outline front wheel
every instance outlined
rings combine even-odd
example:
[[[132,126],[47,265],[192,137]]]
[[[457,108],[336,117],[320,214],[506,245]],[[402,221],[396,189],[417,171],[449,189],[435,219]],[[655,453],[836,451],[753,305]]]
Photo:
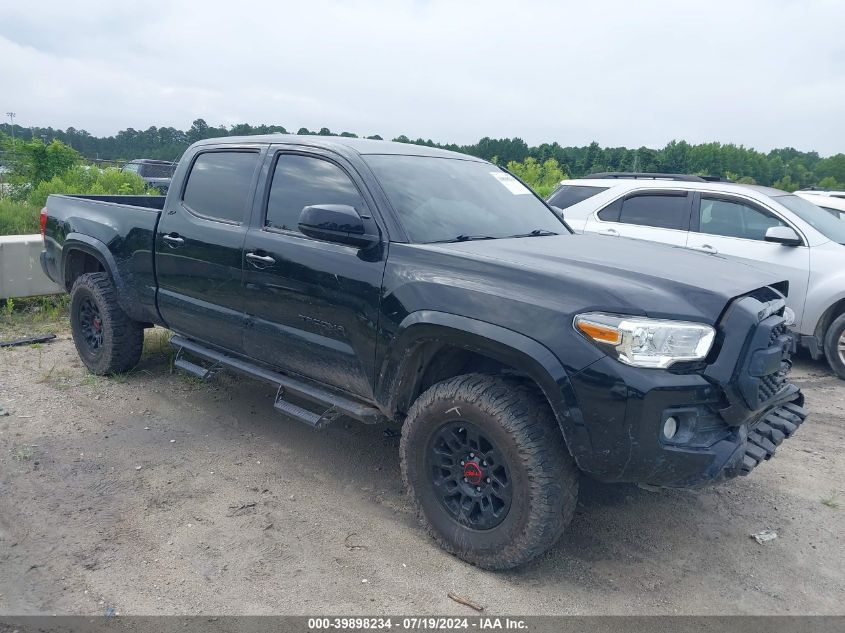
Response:
[[[824,352],[829,364],[831,368],[841,379],[845,379],[845,314],[842,314],[829,326],[824,339]]]
[[[435,385],[422,394],[412,406],[403,427],[400,449],[403,475],[407,487],[418,505],[421,521],[444,549],[477,566],[489,569],[510,569],[541,555],[557,541],[570,521],[575,508],[578,488],[578,474],[547,401],[517,381],[491,376],[470,374],[453,378]]]
[[[114,284],[106,272],[82,274],[75,282],[71,290],[70,318],[72,334],[80,358],[92,373],[100,375],[125,372],[136,365],[142,353],[144,330],[141,324],[130,319],[118,303]]]

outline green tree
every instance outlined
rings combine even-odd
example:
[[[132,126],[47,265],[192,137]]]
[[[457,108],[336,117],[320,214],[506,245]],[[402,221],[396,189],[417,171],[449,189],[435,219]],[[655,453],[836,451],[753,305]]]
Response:
[[[528,157],[522,162],[510,161],[507,166],[508,170],[518,177],[542,197],[547,197],[566,176],[555,158],[550,158],[541,163],[532,157]]]

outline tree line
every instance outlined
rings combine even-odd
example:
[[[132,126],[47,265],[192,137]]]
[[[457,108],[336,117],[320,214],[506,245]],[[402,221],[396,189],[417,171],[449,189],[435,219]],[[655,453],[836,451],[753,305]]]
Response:
[[[845,189],[845,153],[823,158],[815,151],[806,152],[789,147],[762,152],[739,145],[715,142],[696,144],[674,140],[661,148],[602,147],[595,142],[585,146],[563,146],[556,142],[530,146],[521,138],[484,138],[473,144],[438,143],[431,140],[402,135],[391,140],[440,148],[471,154],[503,165],[533,163],[543,165],[552,159],[566,177],[574,178],[597,172],[617,171],[664,172],[719,176],[742,182],[769,185],[788,190],[811,186]],[[192,142],[212,137],[293,132],[280,125],[253,125],[245,123],[232,126],[212,126],[202,119],[196,119],[188,130],[153,126],[145,130],[125,129],[112,136],[99,137],[75,128],[60,129],[35,127],[29,128],[0,123],[0,133],[26,140],[41,140],[46,144],[55,138],[72,147],[89,160],[127,160],[135,158],[153,158],[177,160]],[[349,132],[336,133],[324,127],[315,132],[301,127],[296,134],[355,137],[359,135]],[[365,137],[381,140],[382,136],[375,134]]]

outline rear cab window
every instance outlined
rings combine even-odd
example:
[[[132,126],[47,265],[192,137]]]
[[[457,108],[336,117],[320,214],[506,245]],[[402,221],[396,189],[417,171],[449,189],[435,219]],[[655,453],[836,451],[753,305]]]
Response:
[[[233,150],[231,151],[210,151],[199,154],[195,159],[188,176],[182,199],[184,206],[192,213],[204,218],[235,224],[244,222],[247,211],[247,204],[253,189],[253,180],[259,161],[259,151]]]
[[[691,195],[685,191],[633,193],[614,202],[599,212],[598,217],[603,221],[676,230],[689,230],[691,210]]]
[[[580,185],[561,185],[549,198],[548,203],[560,209],[565,209],[590,198],[608,189],[608,187],[604,187]]]

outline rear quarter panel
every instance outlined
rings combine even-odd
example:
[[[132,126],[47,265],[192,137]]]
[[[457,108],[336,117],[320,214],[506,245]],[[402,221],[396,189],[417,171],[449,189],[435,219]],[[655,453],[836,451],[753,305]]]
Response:
[[[45,234],[45,267],[52,278],[69,291],[66,266],[69,254],[76,250],[81,250],[99,259],[114,280],[122,307],[134,320],[159,322],[155,301],[156,285],[153,257],[153,248],[155,231],[160,215],[160,210],[108,201],[51,194],[47,202],[48,217]]]

